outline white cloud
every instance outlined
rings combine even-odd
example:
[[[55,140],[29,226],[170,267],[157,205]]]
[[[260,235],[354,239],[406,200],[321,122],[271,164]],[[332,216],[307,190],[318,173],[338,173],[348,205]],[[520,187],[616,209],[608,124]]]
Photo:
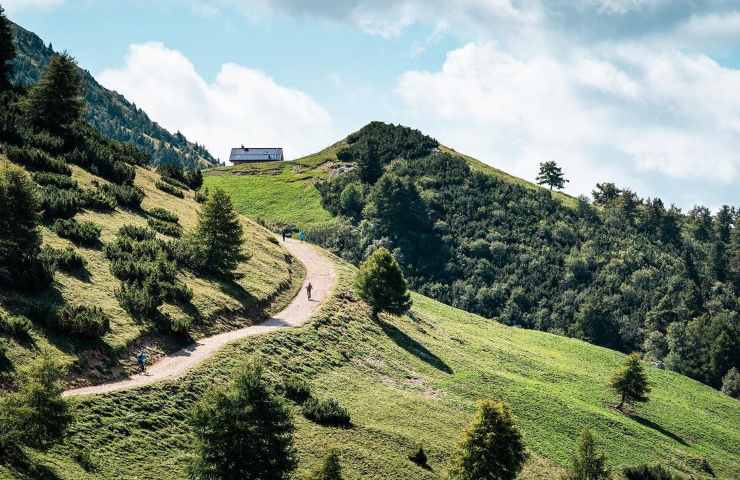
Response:
[[[152,119],[171,130],[179,130],[189,138],[205,145],[214,155],[227,160],[229,148],[241,144],[257,146],[283,146],[289,158],[319,150],[335,138],[331,119],[327,111],[305,93],[279,85],[263,72],[232,63],[224,64],[213,83],[206,82],[183,54],[160,43],[131,44],[123,68],[105,70],[97,78],[105,87],[118,91],[147,112]]]
[[[580,50],[562,59],[547,55],[520,58],[502,51],[495,43],[472,43],[449,53],[440,71],[411,71],[401,75],[397,90],[417,127],[427,130],[459,150],[479,155],[481,159],[525,178],[534,178],[538,162],[553,159],[562,164],[573,180],[569,191],[586,194],[597,181],[609,180],[639,188],[653,175],[677,181],[703,182],[707,185],[736,185],[740,180],[740,71],[723,67],[705,56],[675,52],[658,52],[639,46],[621,46],[609,49]],[[656,194],[649,188],[643,194]],[[632,176],[641,172],[642,180]],[[662,194],[671,186],[663,185]]]
[[[37,9],[46,9],[56,7],[62,5],[65,0],[4,0],[0,5],[2,5],[8,13],[13,13],[24,10]]]

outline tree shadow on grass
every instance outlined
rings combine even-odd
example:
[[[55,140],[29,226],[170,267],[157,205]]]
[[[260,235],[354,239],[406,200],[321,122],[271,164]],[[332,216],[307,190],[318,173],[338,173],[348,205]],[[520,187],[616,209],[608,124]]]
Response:
[[[685,440],[680,437],[672,432],[653,422],[638,415],[632,415],[629,417],[642,425],[650,428],[679,443],[684,446],[688,446]]]
[[[244,307],[249,308],[256,306],[258,302],[255,296],[250,293],[233,278],[228,278],[213,276],[207,279],[214,282],[220,287],[218,288],[223,292],[241,303]]]
[[[11,457],[6,463],[17,476],[16,478],[32,480],[59,480],[60,478],[56,472],[44,465],[37,463],[19,448],[14,448]]]
[[[423,345],[409,336],[394,325],[385,322],[378,318],[376,322],[390,339],[399,346],[405,350],[431,366],[445,373],[452,374],[453,370],[440,358],[430,351]]]

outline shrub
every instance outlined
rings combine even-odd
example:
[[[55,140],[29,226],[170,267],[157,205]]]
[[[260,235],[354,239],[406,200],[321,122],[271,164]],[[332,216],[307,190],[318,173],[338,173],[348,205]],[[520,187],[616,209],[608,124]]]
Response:
[[[196,202],[201,203],[205,203],[208,199],[208,190],[206,189],[203,191],[199,190],[195,192],[195,194],[194,198]]]
[[[740,399],[740,373],[736,367],[732,367],[726,374],[723,378],[722,386],[721,391],[727,395],[731,397]]]
[[[65,190],[52,186],[47,186],[42,188],[41,193],[41,205],[44,212],[44,216],[49,219],[62,218],[70,218],[79,212],[84,202],[84,200],[78,190]]]
[[[32,291],[39,291],[47,288],[53,283],[55,269],[54,264],[40,257],[32,258],[25,257],[17,263],[13,278],[15,286],[21,289]]]
[[[68,273],[80,270],[86,267],[86,261],[73,247],[68,247],[65,249],[56,249],[52,247],[44,246],[40,254],[40,258],[54,265],[55,268]]]
[[[192,324],[192,319],[189,317],[180,316],[174,319],[170,319],[170,330],[174,333],[186,333],[190,328]]]
[[[28,318],[18,315],[6,315],[0,314],[0,333],[1,333],[18,338],[27,338],[32,330],[32,323]]]
[[[109,192],[99,189],[87,189],[82,194],[83,201],[82,202],[85,207],[95,211],[108,212],[114,210],[118,204],[116,197]]]
[[[148,218],[148,224],[151,228],[159,233],[176,238],[179,238],[182,234],[182,228],[180,225],[165,221],[160,220],[155,218]]]
[[[303,415],[308,419],[325,426],[334,426],[348,429],[351,425],[351,420],[349,412],[335,399],[332,398],[321,400],[311,397],[303,404],[302,411]]]
[[[180,198],[184,198],[184,193],[180,189],[173,186],[167,183],[158,180],[155,183],[156,188],[167,193]]]
[[[420,445],[417,450],[416,450],[407,458],[411,461],[417,465],[422,466],[426,466],[428,462],[427,456],[423,448]]]
[[[94,306],[90,307],[81,305],[76,306],[68,305],[64,305],[57,313],[53,326],[61,332],[67,333],[87,338],[99,338],[109,331],[110,327],[110,322],[107,316],[100,307]]]
[[[155,232],[150,229],[146,227],[138,226],[130,224],[127,224],[119,229],[118,234],[120,236],[129,238],[133,240],[138,241],[151,240],[155,238]]]
[[[179,219],[177,215],[163,208],[157,207],[152,209],[147,212],[149,216],[162,221],[173,223],[179,223]]]
[[[140,319],[147,318],[151,318],[158,314],[158,308],[161,304],[161,300],[154,295],[147,289],[135,284],[129,284],[123,283],[120,288],[115,291],[115,295],[123,309],[127,311],[132,317]]]
[[[674,480],[678,478],[671,474],[670,472],[660,465],[641,465],[639,466],[623,468],[623,474],[626,480]]]
[[[24,148],[12,146],[6,146],[6,155],[11,162],[24,166],[30,170],[37,171],[42,171],[71,176],[71,169],[64,161],[54,157],[39,149],[35,148]]]
[[[55,154],[59,154],[63,151],[65,143],[63,139],[48,132],[44,131],[39,131],[29,128],[21,128],[20,131],[26,145],[37,148],[43,151]]]
[[[94,246],[98,244],[101,232],[101,227],[93,222],[86,221],[78,222],[74,219],[58,220],[53,224],[52,228],[60,237],[68,239],[77,244],[88,246]]]
[[[174,187],[185,190],[189,190],[189,186],[182,182],[174,178],[167,176],[161,176],[161,180],[166,183]]]
[[[52,186],[62,190],[77,189],[78,187],[78,182],[69,176],[57,173],[43,172],[35,172],[32,176],[33,180],[38,184],[42,186]]]
[[[285,397],[297,403],[302,404],[308,400],[312,395],[311,387],[309,383],[297,377],[290,377],[283,382],[281,389]]]
[[[135,210],[140,209],[143,200],[145,196],[144,192],[139,187],[130,185],[126,185],[106,184],[100,188],[105,192],[115,197],[119,206]]]

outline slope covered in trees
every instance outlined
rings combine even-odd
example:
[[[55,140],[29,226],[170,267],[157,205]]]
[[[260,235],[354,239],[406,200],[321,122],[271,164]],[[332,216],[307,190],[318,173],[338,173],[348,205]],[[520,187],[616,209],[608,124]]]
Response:
[[[206,167],[218,163],[204,146],[191,142],[179,132],[172,134],[150,119],[145,112],[119,94],[104,88],[85,70],[79,69],[83,85],[83,91],[86,103],[84,114],[85,121],[105,137],[136,146],[147,154],[153,164],[173,163],[186,167]],[[35,84],[40,78],[55,52],[51,46],[46,44],[35,34],[16,24],[10,24],[18,54],[12,64],[12,73],[11,80],[13,84],[27,86]]]
[[[309,238],[358,265],[379,244],[394,252],[413,288],[443,302],[509,324],[585,339],[596,344],[628,352],[641,350],[646,357],[718,388],[740,360],[740,337],[738,291],[740,287],[740,217],[736,208],[728,206],[713,214],[702,206],[685,213],[656,199],[641,199],[631,190],[604,183],[596,186],[591,200],[563,196],[487,168],[412,129],[375,122],[319,154],[289,163],[219,169],[207,173],[205,185],[226,187],[232,194],[238,207],[270,224],[293,223],[305,229]],[[310,217],[303,206],[313,203],[310,187],[315,184],[323,209],[334,217],[324,222],[311,206]],[[270,205],[246,200],[258,194],[270,199]],[[272,204],[291,205],[293,210],[271,209]],[[297,218],[319,219],[301,223]]]

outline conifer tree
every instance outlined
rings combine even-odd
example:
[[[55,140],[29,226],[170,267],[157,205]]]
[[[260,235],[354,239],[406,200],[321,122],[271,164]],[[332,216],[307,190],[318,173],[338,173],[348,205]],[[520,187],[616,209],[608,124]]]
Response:
[[[308,480],[343,480],[341,466],[337,452],[335,450],[331,450],[320,467],[315,470],[308,478]]]
[[[6,90],[10,85],[10,77],[12,72],[12,68],[10,64],[15,57],[16,53],[9,21],[5,15],[2,5],[0,5],[0,92]]]
[[[412,303],[408,289],[407,283],[397,262],[387,249],[381,247],[375,250],[365,261],[361,266],[355,281],[355,286],[359,296],[371,306],[374,316],[381,312],[386,312],[397,315],[402,315],[410,309]]]
[[[603,454],[597,453],[595,442],[588,428],[581,433],[577,449],[572,461],[572,466],[562,480],[608,480],[610,477],[610,472],[606,465],[606,460]]]
[[[40,203],[33,183],[28,175],[21,169],[6,163],[0,165],[0,269],[13,273],[22,265],[28,264],[30,260],[35,259],[40,250],[41,238],[38,230]]]
[[[297,464],[293,440],[294,427],[290,412],[282,399],[272,391],[263,377],[261,365],[251,362],[244,367],[230,386],[213,388],[193,409],[190,420],[197,438],[195,462],[190,467],[191,478],[198,479],[246,480],[286,480]]]
[[[221,274],[229,274],[236,268],[242,259],[243,229],[238,214],[234,208],[229,196],[222,189],[215,189],[211,193],[202,208],[199,215],[199,222],[193,239],[197,250],[197,263],[205,270]]]
[[[84,106],[84,101],[81,95],[82,83],[75,60],[69,55],[65,53],[53,55],[46,70],[38,83],[32,87],[23,103],[29,121],[37,128],[58,134],[63,134],[68,131],[71,125],[81,117]]]
[[[547,184],[552,192],[553,188],[561,189],[566,185],[564,184],[570,182],[565,177],[561,168],[553,161],[541,162],[539,172],[536,180],[539,185]]]
[[[521,435],[514,423],[510,410],[503,402],[487,401],[480,404],[475,419],[466,430],[459,445],[451,472],[451,478],[458,480],[512,480],[516,478],[522,468],[527,456]]]
[[[633,353],[627,357],[623,367],[616,371],[610,382],[610,386],[615,389],[621,398],[620,402],[617,408],[621,410],[625,404],[633,404],[637,402],[647,402],[649,399],[647,395],[651,391],[646,374],[641,364],[639,354]]]

